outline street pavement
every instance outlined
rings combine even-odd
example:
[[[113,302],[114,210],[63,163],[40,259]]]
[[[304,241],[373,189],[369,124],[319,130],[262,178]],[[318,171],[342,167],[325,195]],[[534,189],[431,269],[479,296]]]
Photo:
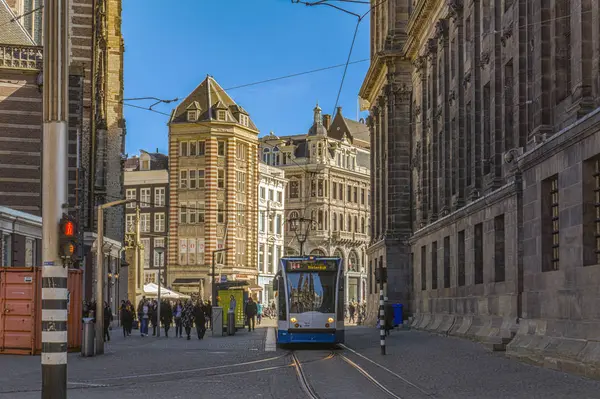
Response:
[[[317,398],[421,399],[426,398],[462,399],[473,398],[545,398],[600,398],[600,381],[592,380],[521,363],[497,353],[490,353],[476,343],[456,338],[439,336],[417,331],[397,330],[387,339],[387,355],[380,354],[378,329],[358,326],[349,327],[346,334],[346,346],[335,349],[324,347],[274,348],[271,341],[275,334],[268,332],[268,321],[253,332],[240,331],[233,336],[212,337],[209,329],[204,340],[157,337],[141,337],[137,333],[124,339],[115,328],[111,341],[106,344],[106,354],[86,359],[76,353],[69,354],[69,398],[250,398],[307,398],[299,372]],[[0,398],[39,398],[41,381],[39,357],[14,356],[2,355],[0,359]]]

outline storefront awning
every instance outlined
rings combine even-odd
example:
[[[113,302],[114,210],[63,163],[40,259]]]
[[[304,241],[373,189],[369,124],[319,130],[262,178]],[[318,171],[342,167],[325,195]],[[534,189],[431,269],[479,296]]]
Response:
[[[197,285],[204,279],[198,278],[178,278],[174,280],[172,284],[175,285],[187,285],[194,284],[192,285]]]
[[[249,286],[249,290],[254,291],[262,291],[263,289],[262,287],[257,284],[252,282]]]

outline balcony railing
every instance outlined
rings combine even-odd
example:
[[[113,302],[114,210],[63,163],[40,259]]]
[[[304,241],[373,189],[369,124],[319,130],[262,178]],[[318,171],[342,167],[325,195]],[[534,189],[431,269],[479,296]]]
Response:
[[[18,46],[14,45],[0,44],[0,68],[34,70],[41,70],[43,62],[42,57],[42,47],[36,46]]]

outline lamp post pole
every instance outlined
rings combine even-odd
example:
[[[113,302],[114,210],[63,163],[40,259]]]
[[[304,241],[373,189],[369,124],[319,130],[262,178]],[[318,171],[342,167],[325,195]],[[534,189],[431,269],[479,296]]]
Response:
[[[106,203],[98,206],[97,213],[97,218],[96,263],[96,310],[95,343],[96,355],[103,354],[104,352],[104,341],[103,326],[104,316],[103,295],[104,283],[103,264],[104,214],[104,209],[136,201],[132,199],[125,199]]]
[[[300,251],[300,256],[304,256],[304,244],[308,237],[310,229],[314,224],[314,220],[302,217],[300,218],[294,218],[287,221],[290,223],[290,230],[294,231],[296,238],[299,243]]]
[[[159,257],[158,280],[158,293],[157,295],[158,299],[157,314],[157,319],[158,327],[157,336],[160,337],[160,322],[161,300],[161,275],[163,255],[165,249],[162,247],[157,247],[153,249],[155,250],[155,251]]]

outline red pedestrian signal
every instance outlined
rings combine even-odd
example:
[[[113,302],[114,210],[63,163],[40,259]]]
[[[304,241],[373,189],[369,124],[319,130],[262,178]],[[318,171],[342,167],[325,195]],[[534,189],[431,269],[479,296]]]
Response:
[[[73,261],[77,260],[78,234],[77,223],[68,215],[64,215],[60,222],[59,239],[59,256],[64,259],[69,259]]]

